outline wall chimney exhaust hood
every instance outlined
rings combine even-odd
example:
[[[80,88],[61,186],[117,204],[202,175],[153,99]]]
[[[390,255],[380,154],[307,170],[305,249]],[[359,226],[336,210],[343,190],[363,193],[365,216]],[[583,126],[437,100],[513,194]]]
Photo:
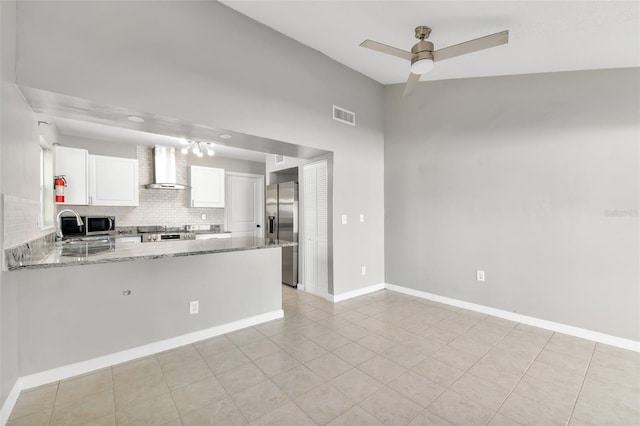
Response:
[[[177,183],[176,174],[176,164],[175,149],[176,148],[156,145],[153,149],[154,155],[154,183],[145,185],[145,188],[150,189],[171,189],[176,190],[190,188],[188,185]]]

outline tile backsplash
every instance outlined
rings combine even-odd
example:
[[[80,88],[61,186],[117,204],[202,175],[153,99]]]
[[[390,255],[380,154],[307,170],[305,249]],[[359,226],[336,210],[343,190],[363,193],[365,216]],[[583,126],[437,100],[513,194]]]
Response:
[[[93,215],[116,216],[117,226],[134,226],[157,225],[171,226],[190,225],[220,225],[224,223],[224,208],[196,208],[188,207],[189,197],[189,190],[176,190],[146,189],[142,186],[153,182],[153,152],[151,147],[137,146],[137,153],[139,172],[139,183],[141,187],[139,191],[139,206],[135,207],[78,206],[63,206],[72,209],[81,215]],[[177,182],[182,183],[187,183],[187,156],[176,151],[176,162]],[[202,214],[206,214],[206,219],[202,220]],[[58,209],[64,208],[58,205]]]
[[[26,242],[37,239],[54,232],[54,228],[44,229],[39,229],[37,225],[40,214],[40,205],[39,201],[32,200],[4,194],[2,198],[2,203],[4,220],[3,222],[4,248],[11,248]]]

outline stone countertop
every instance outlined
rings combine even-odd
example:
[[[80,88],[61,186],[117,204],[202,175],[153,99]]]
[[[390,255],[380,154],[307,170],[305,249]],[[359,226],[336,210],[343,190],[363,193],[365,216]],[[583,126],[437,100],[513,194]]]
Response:
[[[89,242],[84,244],[76,243],[72,247],[57,243],[53,246],[53,250],[45,256],[39,255],[27,256],[17,263],[8,265],[8,271],[84,265],[129,261],[208,254],[226,252],[294,246],[298,243],[279,240],[253,237],[241,237],[237,238],[168,241],[153,243],[117,243],[115,239],[105,238],[103,243]],[[65,251],[71,254],[62,255]]]

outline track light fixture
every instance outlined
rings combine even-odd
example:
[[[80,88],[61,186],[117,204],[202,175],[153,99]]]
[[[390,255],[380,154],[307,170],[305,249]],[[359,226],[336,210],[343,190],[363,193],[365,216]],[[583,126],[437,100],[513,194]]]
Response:
[[[190,151],[194,154],[199,157],[203,157],[205,152],[210,156],[213,156],[215,153],[213,149],[215,145],[214,143],[191,140],[184,139],[185,146],[181,150],[182,154],[186,154]]]

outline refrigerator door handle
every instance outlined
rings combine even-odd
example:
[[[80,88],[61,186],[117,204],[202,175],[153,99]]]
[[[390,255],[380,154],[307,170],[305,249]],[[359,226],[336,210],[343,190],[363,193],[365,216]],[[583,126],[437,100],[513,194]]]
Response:
[[[274,233],[274,228],[275,216],[270,216],[268,217],[269,223],[269,233]]]

